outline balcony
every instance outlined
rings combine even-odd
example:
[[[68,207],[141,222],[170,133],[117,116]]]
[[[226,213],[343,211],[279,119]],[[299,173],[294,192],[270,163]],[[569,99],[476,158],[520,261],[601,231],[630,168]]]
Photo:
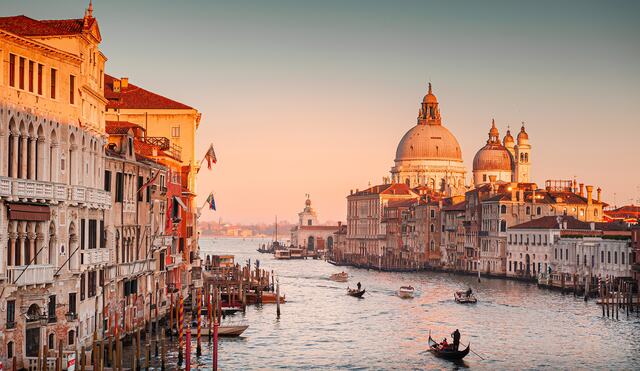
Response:
[[[52,204],[56,204],[60,202],[67,201],[83,204],[92,204],[96,207],[105,209],[110,207],[111,203],[111,197],[109,193],[99,189],[81,186],[71,186],[66,184],[24,179],[18,179],[6,177],[0,177],[0,197],[5,197],[12,201],[23,201],[40,202]]]
[[[7,277],[10,284],[12,283],[19,287],[31,285],[43,285],[52,283],[55,271],[55,267],[52,265],[31,265],[29,266],[11,266],[7,267]]]
[[[134,262],[124,263],[120,263],[117,267],[118,276],[130,276],[136,274],[140,274],[149,271],[153,271],[155,268],[155,263],[148,260],[139,260]]]
[[[82,257],[83,265],[100,265],[109,263],[110,257],[108,249],[104,248],[99,248],[95,249],[90,249],[81,251]]]

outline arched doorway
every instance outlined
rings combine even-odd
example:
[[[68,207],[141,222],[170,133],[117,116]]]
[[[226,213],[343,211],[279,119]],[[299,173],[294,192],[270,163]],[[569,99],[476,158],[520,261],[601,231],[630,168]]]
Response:
[[[333,246],[333,237],[331,236],[330,235],[327,239],[327,248],[330,252],[332,250]]]
[[[313,236],[309,236],[308,238],[307,245],[307,249],[310,251],[314,250],[315,241]]]
[[[531,271],[530,256],[529,254],[526,254],[525,259],[526,275],[529,276],[531,275]]]
[[[26,357],[38,357],[40,348],[41,326],[41,314],[40,307],[36,304],[32,304],[29,308],[26,315],[25,336],[25,353]]]

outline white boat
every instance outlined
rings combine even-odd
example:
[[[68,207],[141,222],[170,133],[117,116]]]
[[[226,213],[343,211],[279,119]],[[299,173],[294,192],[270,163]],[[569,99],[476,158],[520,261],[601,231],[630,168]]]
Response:
[[[288,249],[281,249],[275,251],[275,259],[291,259],[291,255]]]
[[[414,296],[415,289],[411,286],[401,286],[398,292],[398,296],[402,298],[413,298]]]
[[[457,303],[466,304],[470,304],[477,303],[477,299],[472,293],[468,295],[466,291],[458,291],[454,293],[454,298]]]
[[[344,272],[342,272],[340,273],[331,274],[330,279],[337,282],[347,282],[349,277],[348,273]]]

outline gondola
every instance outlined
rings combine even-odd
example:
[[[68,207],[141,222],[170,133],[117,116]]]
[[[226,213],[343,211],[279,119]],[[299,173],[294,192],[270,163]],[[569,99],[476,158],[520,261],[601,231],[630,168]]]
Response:
[[[449,360],[460,360],[464,358],[470,351],[470,344],[467,345],[466,349],[462,350],[444,349],[440,349],[440,345],[432,339],[431,335],[429,335],[428,343],[430,348],[431,352],[438,357]]]
[[[454,293],[454,299],[457,303],[466,304],[473,304],[477,303],[477,298],[472,294],[466,295],[468,294],[464,291],[458,291]]]
[[[365,292],[367,290],[363,289],[360,291],[359,291],[356,289],[351,289],[347,288],[347,293],[350,297],[351,296],[359,298],[362,298],[365,293]]]

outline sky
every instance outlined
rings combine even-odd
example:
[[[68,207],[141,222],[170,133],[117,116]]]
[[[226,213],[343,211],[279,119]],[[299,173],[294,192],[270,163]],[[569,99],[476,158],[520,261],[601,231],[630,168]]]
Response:
[[[108,59],[105,72],[195,107],[203,114],[195,143],[202,156],[212,142],[219,161],[212,170],[202,169],[197,182],[200,202],[213,190],[219,211],[206,211],[201,219],[246,223],[296,219],[308,192],[321,221],[346,219],[346,198],[350,190],[380,183],[389,173],[399,140],[415,123],[419,105],[430,80],[440,104],[443,123],[459,140],[470,182],[473,155],[485,144],[492,117],[503,135],[508,124],[515,132],[524,120],[532,147],[532,180],[542,187],[546,179],[573,179],[602,188],[604,200],[613,205],[640,203],[640,171],[637,163],[640,153],[640,117],[636,110],[640,101],[640,1],[374,1],[370,0],[278,1],[246,1],[96,0],[93,5],[103,38],[101,49]],[[81,18],[89,0],[0,0],[0,15],[24,14],[36,19]]]

